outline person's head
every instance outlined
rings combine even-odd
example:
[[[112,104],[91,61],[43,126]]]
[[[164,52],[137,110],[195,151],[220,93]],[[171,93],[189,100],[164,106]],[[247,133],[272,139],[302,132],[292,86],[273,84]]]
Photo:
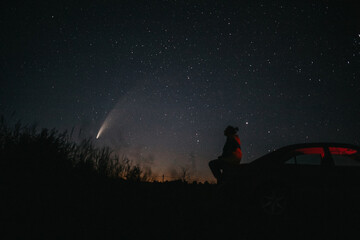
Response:
[[[238,131],[239,130],[238,127],[234,127],[229,125],[224,131],[224,135],[228,137],[231,136],[235,135]]]

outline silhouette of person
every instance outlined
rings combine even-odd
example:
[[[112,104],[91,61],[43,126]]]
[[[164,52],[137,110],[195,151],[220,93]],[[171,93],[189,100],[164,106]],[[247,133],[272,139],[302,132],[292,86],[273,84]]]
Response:
[[[224,170],[229,169],[227,168],[232,168],[236,165],[240,164],[241,158],[242,158],[241,143],[239,138],[237,134],[239,128],[231,126],[229,126],[224,130],[224,134],[227,138],[223,150],[222,155],[218,157],[218,159],[213,160],[209,162],[209,166],[214,176],[217,180],[218,184],[222,182],[223,178]]]

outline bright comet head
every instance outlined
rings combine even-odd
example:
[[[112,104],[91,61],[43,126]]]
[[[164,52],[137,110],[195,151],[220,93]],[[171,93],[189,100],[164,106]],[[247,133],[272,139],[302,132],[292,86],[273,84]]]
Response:
[[[96,139],[99,139],[100,136],[107,127],[107,122],[106,119],[100,128],[96,137]]]

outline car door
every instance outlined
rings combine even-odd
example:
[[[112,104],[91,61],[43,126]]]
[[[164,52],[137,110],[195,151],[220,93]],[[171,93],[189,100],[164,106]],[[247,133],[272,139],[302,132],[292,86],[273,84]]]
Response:
[[[349,189],[349,191],[353,192],[353,197],[357,197],[360,193],[360,155],[359,151],[355,148],[334,146],[330,146],[329,151],[331,158],[332,163],[334,166],[334,179],[330,180],[335,183],[337,188],[345,189]]]
[[[293,150],[288,159],[284,161],[284,163],[292,177],[292,199],[293,203],[297,208],[299,210],[318,211],[324,197],[324,191],[326,187],[326,180],[327,164],[324,164],[327,158],[323,147],[302,147]]]
[[[342,219],[341,223],[345,229],[356,229],[358,224],[357,224],[360,220],[360,156],[359,149],[354,147],[330,146],[329,151],[334,167],[333,173],[330,176],[329,180],[333,188],[331,194],[333,212],[338,216],[337,219]]]
[[[273,158],[273,164],[269,164],[264,167],[263,171],[259,171],[259,175],[264,180],[262,184],[263,189],[260,190],[262,201],[261,203],[264,210],[271,214],[283,212],[286,208],[287,211],[304,209],[314,212],[316,207],[321,203],[322,195],[320,189],[322,189],[324,184],[324,172],[322,164],[323,164],[325,157],[325,150],[321,147],[303,148],[292,149],[285,151]]]

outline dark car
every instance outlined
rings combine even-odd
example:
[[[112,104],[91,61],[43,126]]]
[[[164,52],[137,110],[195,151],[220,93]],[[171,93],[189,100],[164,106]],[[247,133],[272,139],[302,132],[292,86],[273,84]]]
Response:
[[[238,168],[228,172],[227,179],[236,184],[240,196],[245,195],[260,209],[267,214],[276,215],[283,214],[290,209],[317,211],[322,208],[326,208],[337,207],[346,208],[350,211],[360,203],[360,147],[351,144],[331,143],[308,143],[286,146],[261,157],[249,163],[241,164]]]

